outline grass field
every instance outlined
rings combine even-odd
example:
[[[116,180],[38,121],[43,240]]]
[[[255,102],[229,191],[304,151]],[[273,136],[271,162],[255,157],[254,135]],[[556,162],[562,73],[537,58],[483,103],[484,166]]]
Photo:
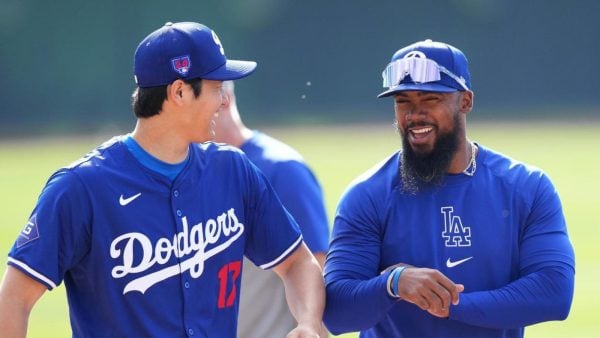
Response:
[[[600,328],[597,318],[600,296],[596,284],[600,277],[600,251],[597,246],[599,234],[594,228],[600,225],[600,214],[594,211],[600,204],[600,122],[593,121],[579,124],[554,122],[535,123],[507,123],[471,124],[469,128],[470,138],[515,158],[542,168],[550,175],[561,195],[572,241],[575,247],[577,266],[575,298],[570,316],[566,321],[545,323],[527,329],[526,337],[596,337]],[[292,145],[300,151],[319,177],[325,191],[327,207],[332,218],[338,198],[348,183],[359,174],[398,148],[398,137],[390,125],[321,126],[315,127],[266,129],[268,133]],[[5,256],[19,232],[25,224],[39,193],[47,178],[55,169],[72,161],[103,140],[99,135],[58,139],[40,139],[0,142],[0,253]],[[28,338],[69,337],[70,333],[65,295],[62,285],[56,290],[45,294],[35,307],[30,320]],[[5,265],[0,263],[0,274],[4,273]],[[349,334],[342,337],[349,338],[357,335]]]

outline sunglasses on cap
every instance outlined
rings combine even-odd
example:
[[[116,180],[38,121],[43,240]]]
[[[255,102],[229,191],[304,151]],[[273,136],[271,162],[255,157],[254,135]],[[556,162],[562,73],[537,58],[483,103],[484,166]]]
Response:
[[[445,74],[457,82],[464,90],[468,91],[465,80],[459,77],[433,60],[422,57],[410,57],[393,61],[387,65],[382,74],[383,80],[383,87],[391,88],[397,86],[409,74],[412,80],[412,81],[418,84],[421,83],[435,82],[441,80],[441,73]]]

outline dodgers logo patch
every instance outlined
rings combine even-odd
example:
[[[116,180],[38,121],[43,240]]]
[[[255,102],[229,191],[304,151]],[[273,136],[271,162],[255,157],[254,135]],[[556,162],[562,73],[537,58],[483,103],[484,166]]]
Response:
[[[37,224],[36,215],[35,213],[28,221],[26,225],[19,235],[17,239],[17,248],[18,248],[40,237]]]
[[[184,56],[178,57],[171,60],[172,68],[178,73],[183,76],[187,75],[191,66],[191,61],[190,56],[186,55]]]

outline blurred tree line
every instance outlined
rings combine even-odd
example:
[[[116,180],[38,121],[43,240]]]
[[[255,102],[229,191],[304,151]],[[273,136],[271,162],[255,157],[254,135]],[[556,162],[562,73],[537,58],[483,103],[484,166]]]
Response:
[[[237,82],[238,95],[242,112],[250,123],[273,124],[310,123],[392,120],[392,101],[375,98],[381,90],[381,72],[394,52],[404,45],[428,38],[449,43],[463,50],[470,61],[476,103],[473,118],[481,119],[526,118],[594,118],[600,107],[600,43],[600,2],[596,0],[460,0],[434,1],[366,0],[348,1],[232,0],[158,1],[126,0],[84,1],[0,0],[0,90],[3,99],[0,108],[0,137],[59,132],[83,132],[116,127],[131,128],[134,118],[130,108],[130,96],[135,86],[132,73],[134,49],[145,36],[168,21],[198,21],[217,31],[229,59],[257,60],[259,67],[255,75]]]

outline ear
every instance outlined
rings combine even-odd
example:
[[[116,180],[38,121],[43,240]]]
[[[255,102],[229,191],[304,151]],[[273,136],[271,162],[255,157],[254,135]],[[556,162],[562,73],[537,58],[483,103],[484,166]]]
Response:
[[[172,102],[177,105],[181,105],[183,104],[183,100],[185,87],[185,82],[179,79],[174,81],[174,82],[167,86],[167,100]]]
[[[229,109],[232,98],[231,93],[226,90],[222,89],[222,106],[223,109]]]
[[[465,91],[461,93],[459,105],[460,109],[460,112],[467,114],[468,113],[472,110],[474,101],[474,93],[471,91]]]

